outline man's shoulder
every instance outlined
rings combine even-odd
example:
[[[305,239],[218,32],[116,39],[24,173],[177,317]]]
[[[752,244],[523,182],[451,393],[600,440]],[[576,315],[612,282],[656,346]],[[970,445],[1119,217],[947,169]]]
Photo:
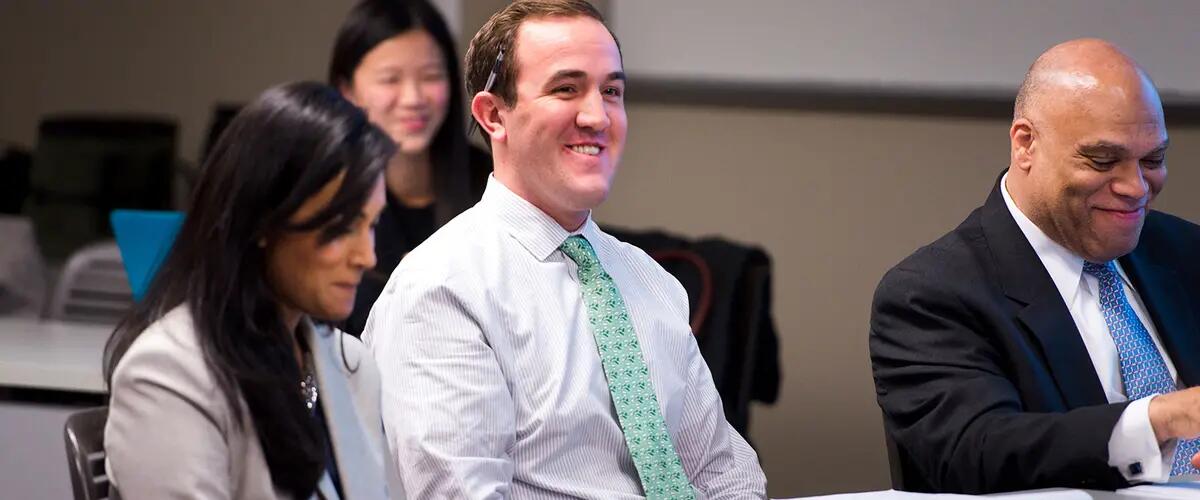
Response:
[[[900,271],[937,275],[953,275],[980,266],[980,253],[987,245],[980,219],[980,212],[977,210],[969,215],[960,225],[931,242],[917,249],[892,268],[889,273]]]
[[[932,242],[917,249],[886,272],[878,284],[873,299],[873,310],[877,311],[895,304],[910,304],[914,302],[943,302],[964,303],[987,292],[988,287],[995,283],[995,276],[989,264],[991,258],[985,233],[980,221],[980,211],[976,210],[957,227]]]
[[[498,231],[494,223],[489,223],[489,214],[477,205],[460,214],[441,227],[404,257],[396,268],[396,272],[415,273],[421,275],[450,273],[478,259],[483,254],[484,248],[493,242]]]
[[[1157,243],[1165,241],[1175,242],[1183,244],[1193,244],[1200,240],[1200,226],[1192,222],[1177,216],[1163,212],[1153,210],[1147,215],[1144,226],[1142,236],[1149,239],[1150,243]]]
[[[597,226],[596,231],[602,241],[593,245],[604,249],[605,253],[609,254],[610,262],[604,262],[606,268],[614,264],[623,266],[625,272],[634,279],[636,284],[651,296],[661,298],[682,311],[686,317],[688,309],[688,298],[686,290],[676,277],[669,272],[643,249],[630,243],[621,240],[616,237],[601,230]],[[615,269],[608,269],[609,273],[613,273]]]
[[[1185,266],[1195,269],[1200,269],[1200,261],[1195,260],[1195,251],[1200,248],[1200,226],[1177,216],[1163,212],[1151,211],[1146,218],[1137,251],[1143,253],[1154,261],[1173,266]]]
[[[668,272],[652,257],[643,249],[630,243],[623,241],[597,227],[595,232],[599,235],[601,242],[593,242],[593,246],[601,247],[619,262],[640,274],[649,274],[654,278],[670,277],[674,281],[674,276]]]
[[[593,246],[600,247],[602,246],[615,255],[624,258],[629,258],[639,260],[652,260],[646,252],[640,248],[624,241],[605,231],[597,225],[593,233],[601,240],[597,242],[592,242]]]

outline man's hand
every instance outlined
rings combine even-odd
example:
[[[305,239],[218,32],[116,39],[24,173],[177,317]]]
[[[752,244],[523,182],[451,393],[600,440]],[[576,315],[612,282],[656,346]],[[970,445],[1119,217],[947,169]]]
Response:
[[[1200,386],[1157,396],[1151,400],[1148,410],[1149,418],[1157,439],[1161,444],[1172,439],[1189,439],[1200,436]],[[1193,463],[1200,463],[1200,454],[1192,458]]]

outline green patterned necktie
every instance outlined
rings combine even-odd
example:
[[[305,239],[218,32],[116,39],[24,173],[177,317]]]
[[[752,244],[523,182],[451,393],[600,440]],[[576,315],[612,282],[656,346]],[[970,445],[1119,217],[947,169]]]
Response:
[[[628,447],[648,499],[694,499],[693,491],[666,428],[639,344],[626,308],[615,282],[603,269],[590,243],[581,236],[571,236],[560,246],[561,250],[577,264],[581,291],[616,411]]]

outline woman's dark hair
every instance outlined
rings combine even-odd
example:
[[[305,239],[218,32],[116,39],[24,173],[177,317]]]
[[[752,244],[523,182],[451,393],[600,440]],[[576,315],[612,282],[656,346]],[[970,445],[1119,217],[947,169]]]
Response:
[[[300,499],[311,495],[325,467],[325,437],[311,418],[298,389],[302,373],[295,357],[293,332],[287,330],[275,295],[266,276],[266,251],[260,243],[284,232],[320,230],[318,240],[322,245],[345,233],[360,213],[394,149],[392,141],[334,89],[312,81],[275,86],[239,112],[221,136],[205,163],[178,236],[144,297],[114,331],[105,348],[104,373],[110,387],[116,365],[141,332],[180,304],[189,308],[199,344],[218,385],[241,426],[243,401],[251,416],[275,485]],[[342,173],[341,184],[331,202],[305,221],[290,221],[301,204]]]
[[[472,205],[469,161],[465,122],[463,82],[457,59],[453,36],[438,11],[425,0],[362,0],[354,6],[339,29],[334,45],[328,75],[328,83],[339,89],[352,86],[354,73],[366,55],[379,44],[411,30],[423,30],[430,34],[441,51],[450,90],[446,117],[429,146],[436,198],[435,219],[441,225]]]

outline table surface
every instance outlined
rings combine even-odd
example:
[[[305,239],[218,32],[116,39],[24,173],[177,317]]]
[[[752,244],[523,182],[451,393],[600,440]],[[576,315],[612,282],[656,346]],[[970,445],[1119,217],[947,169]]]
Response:
[[[42,320],[37,318],[0,317],[0,387],[27,388],[71,392],[101,394],[105,392],[102,371],[102,357],[104,346],[113,329],[111,325]],[[1083,490],[1057,489],[989,495],[984,497],[1008,500],[1042,499],[1047,500],[1150,500],[1200,498],[1200,481],[1159,485],[1145,485],[1112,492]],[[887,500],[981,498],[962,495],[938,495],[901,492],[891,490],[812,497],[807,498],[835,500]]]
[[[0,387],[26,388],[88,393],[105,393],[102,371],[102,357],[105,344],[114,327],[109,325],[42,320],[37,318],[9,317],[0,317]]]
[[[945,494],[931,494],[913,493],[890,490],[809,497],[802,497],[806,500],[941,500],[983,498],[1009,500],[1159,500],[1192,499],[1200,498],[1200,482],[1191,481],[1163,484],[1147,484],[1119,490],[1115,492],[1058,488],[1032,491],[1024,491],[980,496]]]

